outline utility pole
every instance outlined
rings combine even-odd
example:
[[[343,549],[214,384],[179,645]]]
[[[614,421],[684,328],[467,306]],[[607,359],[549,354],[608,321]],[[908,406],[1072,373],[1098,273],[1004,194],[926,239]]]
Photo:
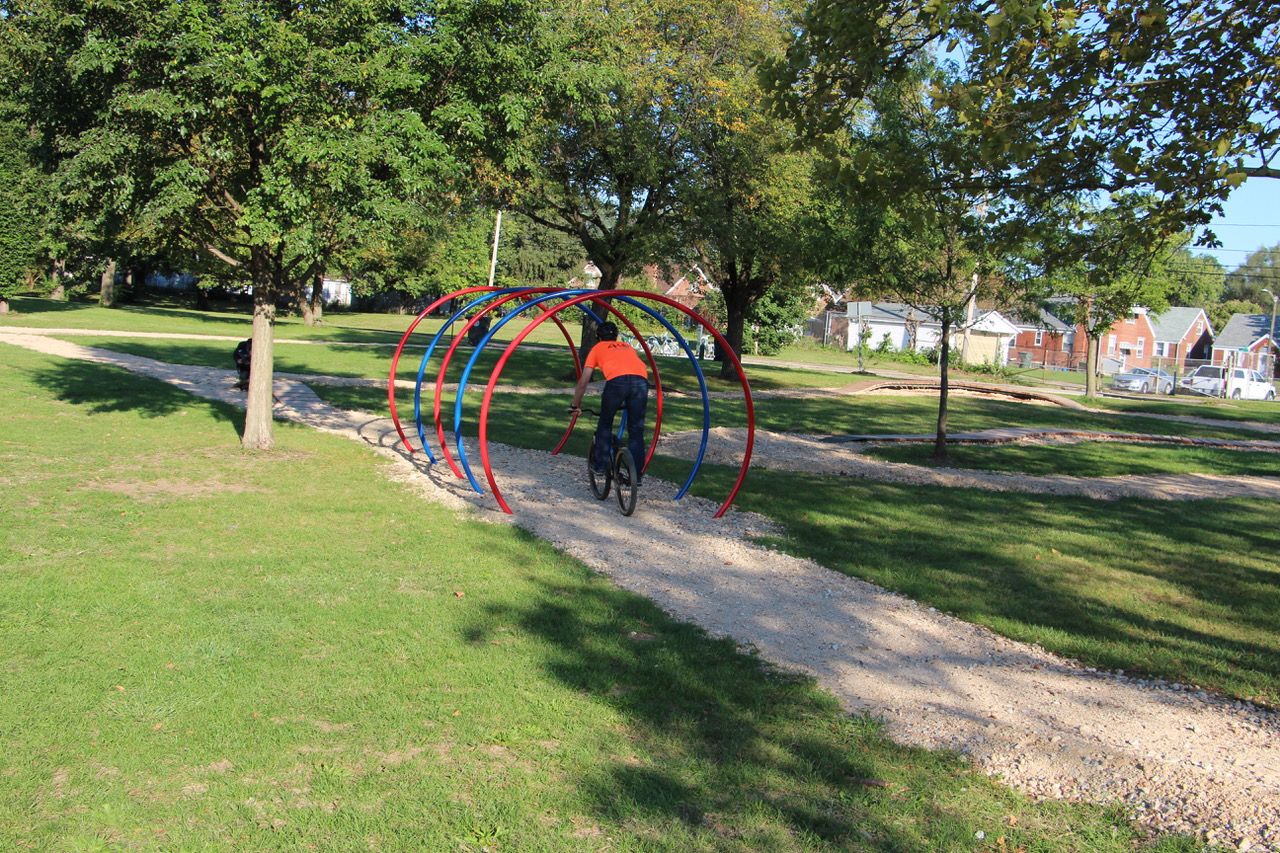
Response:
[[[491,258],[488,279],[488,286],[493,288],[495,279],[498,249],[502,218],[502,211],[498,210],[496,214],[496,218],[492,245]]]

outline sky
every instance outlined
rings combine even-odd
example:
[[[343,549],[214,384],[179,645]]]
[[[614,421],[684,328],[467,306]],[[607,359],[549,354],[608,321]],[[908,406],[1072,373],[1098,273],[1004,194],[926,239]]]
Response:
[[[1249,253],[1261,247],[1271,247],[1280,244],[1280,179],[1254,178],[1246,181],[1231,194],[1223,206],[1223,215],[1215,218],[1211,226],[1223,247],[1215,250],[1191,247],[1192,252],[1198,254],[1210,254],[1216,257],[1229,273],[1245,260]]]

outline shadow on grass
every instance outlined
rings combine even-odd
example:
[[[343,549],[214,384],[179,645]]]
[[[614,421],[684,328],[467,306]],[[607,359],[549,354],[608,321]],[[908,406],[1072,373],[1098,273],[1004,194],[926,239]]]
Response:
[[[92,413],[131,412],[150,418],[167,416],[180,410],[204,406],[215,419],[230,423],[239,434],[243,428],[244,411],[230,405],[203,399],[156,379],[135,375],[117,367],[78,361],[59,361],[52,366],[31,371],[33,382],[52,392],[59,400],[86,408]]]
[[[843,849],[869,843],[882,850],[924,850],[931,835],[970,837],[969,816],[941,795],[924,802],[901,791],[974,784],[961,758],[895,746],[881,737],[878,725],[863,718],[849,718],[808,679],[785,673],[737,651],[732,641],[711,639],[698,628],[672,621],[649,602],[601,583],[567,584],[542,583],[540,593],[518,608],[491,608],[465,631],[467,642],[486,644],[501,626],[515,624],[549,644],[545,669],[567,686],[613,708],[622,719],[622,740],[612,761],[598,761],[575,781],[601,820],[661,836],[675,825],[704,842],[731,844],[736,849],[793,849],[796,838],[818,839]],[[682,846],[673,836],[670,850]],[[916,831],[928,827],[925,839]]]
[[[782,522],[786,528],[782,542],[789,551],[1003,633],[1103,667],[1132,670],[1211,687],[1235,695],[1280,705],[1280,574],[1258,556],[1280,553],[1280,533],[1274,525],[1274,509],[1262,501],[1113,501],[850,482],[837,478],[757,471],[737,503]],[[729,475],[720,468],[705,471],[699,490],[711,494]]]

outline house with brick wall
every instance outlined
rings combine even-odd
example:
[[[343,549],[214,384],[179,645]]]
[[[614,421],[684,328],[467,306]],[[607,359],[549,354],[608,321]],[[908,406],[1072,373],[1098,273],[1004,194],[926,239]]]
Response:
[[[1118,319],[1101,335],[1098,371],[1105,376],[1137,367],[1152,367],[1156,338],[1155,329],[1145,307],[1134,306],[1126,316]],[[1083,366],[1087,360],[1088,338],[1083,325],[1076,324],[1069,351],[1070,363],[1075,366]]]
[[[1187,361],[1204,361],[1210,359],[1214,341],[1214,332],[1206,312],[1202,308],[1188,307],[1172,307],[1151,317],[1155,333],[1155,347],[1153,353],[1156,366],[1173,373],[1181,373],[1187,371]]]
[[[1265,314],[1233,314],[1224,328],[1214,341],[1211,356],[1213,363],[1259,370],[1267,378],[1275,376],[1277,353],[1277,343],[1271,334],[1272,318]]]
[[[1006,316],[1018,330],[1017,335],[1010,339],[1007,363],[1025,367],[1037,366],[1070,369],[1075,367],[1071,355],[1075,332],[1072,326],[1042,308],[1033,313],[1013,313]]]

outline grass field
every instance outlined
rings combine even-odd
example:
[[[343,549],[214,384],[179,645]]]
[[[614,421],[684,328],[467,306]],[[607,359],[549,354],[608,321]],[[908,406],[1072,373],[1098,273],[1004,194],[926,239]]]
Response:
[[[1083,442],[1076,444],[1033,445],[1029,444],[1006,444],[994,446],[964,445],[949,447],[947,460],[942,464],[948,467],[1024,473],[1038,475],[1065,475],[1085,477],[1101,477],[1143,474],[1209,473],[1231,476],[1280,476],[1280,452],[1260,452],[1171,445]],[[906,445],[885,445],[868,449],[867,454],[889,461],[931,466],[936,464],[932,458],[932,445],[910,444]]]
[[[849,717],[807,680],[779,673],[613,586],[550,547],[509,527],[466,522],[385,479],[381,461],[356,444],[279,423],[276,452],[249,455],[238,448],[239,412],[106,366],[69,362],[3,346],[1,380],[0,456],[0,696],[0,849],[618,851],[925,850],[1128,851],[1140,842],[1114,812],[1058,803],[1034,805],[969,771],[958,757],[894,747],[865,718]],[[1154,850],[1194,850],[1185,839],[1163,839]]]
[[[1029,641],[1096,666],[1151,674],[1274,705],[1280,705],[1280,572],[1271,555],[1280,552],[1280,533],[1273,524],[1274,505],[1260,501],[1110,501],[953,489],[898,486],[770,471],[755,467],[737,504],[779,521],[788,533],[777,545],[842,572],[858,576],[1014,638]],[[1057,448],[953,448],[957,460],[995,458],[1008,451],[1024,452],[1025,467],[1044,466],[1045,472],[1070,466],[1069,452],[1082,452],[1081,467],[1094,466],[1094,473],[1200,469],[1237,474],[1252,456],[1275,468],[1277,455],[1137,445],[1085,447],[1077,445]],[[563,431],[563,399],[496,397],[491,416],[491,439],[548,450]],[[320,387],[316,389],[337,406],[378,411],[386,402],[367,389]],[[693,491],[709,497],[723,497],[737,471],[705,465]],[[689,473],[689,462],[658,457],[651,471],[662,478],[682,483]],[[692,428],[695,420],[683,406],[670,412],[670,428]],[[585,453],[586,431],[580,429],[565,453]],[[732,417],[728,407],[717,412],[715,424]],[[980,411],[994,401],[971,400]],[[894,452],[928,454],[927,447]],[[899,404],[912,398],[889,398],[882,402]]]

